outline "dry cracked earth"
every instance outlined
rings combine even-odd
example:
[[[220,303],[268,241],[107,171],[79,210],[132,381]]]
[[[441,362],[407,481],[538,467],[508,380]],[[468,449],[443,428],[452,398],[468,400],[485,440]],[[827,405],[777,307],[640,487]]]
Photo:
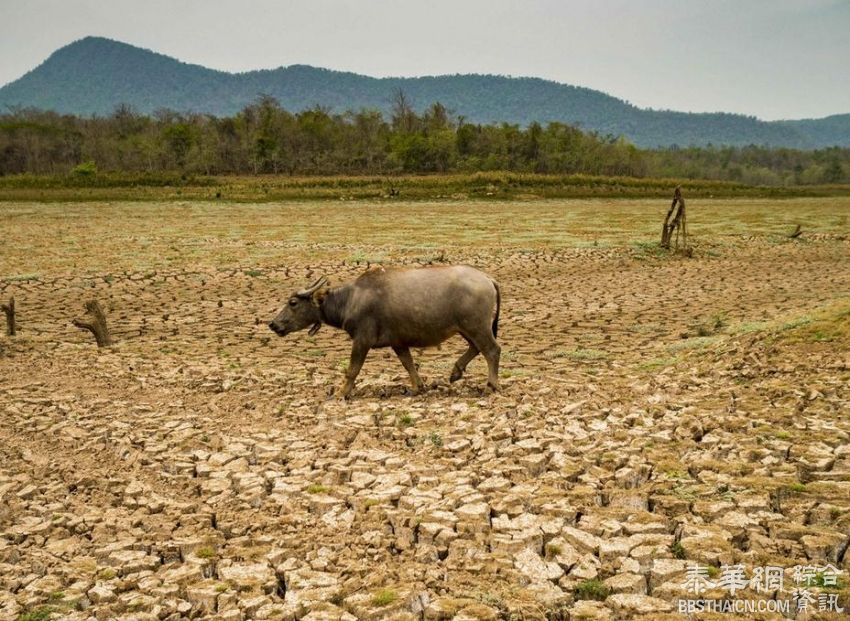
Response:
[[[695,597],[686,586],[688,566],[698,563],[716,583],[722,566],[742,565],[747,575],[769,564],[784,569],[784,588],[758,592],[754,582],[737,591],[736,599],[791,599],[795,565],[841,571],[833,586],[816,573],[808,609],[772,614],[699,614],[697,618],[842,618],[817,606],[829,594],[850,611],[850,199],[828,202],[725,201],[692,208],[693,258],[669,257],[649,244],[667,205],[644,201],[369,205],[3,204],[2,298],[16,297],[19,333],[0,342],[0,620],[302,619],[307,620],[679,619],[678,601]],[[328,400],[328,390],[340,381],[349,348],[345,334],[331,329],[279,339],[265,325],[290,292],[321,272],[337,283],[362,273],[367,263],[419,264],[434,260],[477,265],[502,283],[502,392],[485,393],[486,365],[476,358],[462,381],[449,385],[450,366],[465,347],[459,339],[414,355],[429,389],[418,397],[406,394],[406,372],[392,354],[371,351],[350,402]],[[90,335],[70,325],[88,298],[101,301],[117,344],[98,351]],[[804,235],[794,241],[779,233],[802,220]],[[702,598],[732,599],[717,583]]]

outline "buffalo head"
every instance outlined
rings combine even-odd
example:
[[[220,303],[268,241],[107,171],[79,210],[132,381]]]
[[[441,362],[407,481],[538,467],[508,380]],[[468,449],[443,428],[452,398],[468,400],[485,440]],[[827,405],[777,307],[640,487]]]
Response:
[[[321,277],[307,288],[293,293],[289,299],[286,306],[280,312],[268,325],[271,330],[281,337],[294,332],[299,331],[311,326],[309,334],[314,335],[322,325],[319,304],[316,294],[320,289],[328,284],[328,278]]]

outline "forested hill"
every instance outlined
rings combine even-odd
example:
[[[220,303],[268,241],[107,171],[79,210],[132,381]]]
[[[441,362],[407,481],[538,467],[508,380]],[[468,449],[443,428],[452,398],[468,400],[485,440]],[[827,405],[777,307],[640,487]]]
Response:
[[[751,117],[722,113],[698,114],[640,109],[599,91],[533,78],[516,78],[488,75],[459,75],[412,78],[376,78],[300,65],[232,74],[185,63],[163,55],[109,39],[89,37],[59,49],[42,64],[19,79],[0,88],[0,108],[23,106],[83,115],[109,115],[122,102],[145,114],[164,108],[217,115],[232,115],[263,94],[276,98],[286,110],[299,111],[319,105],[338,112],[368,108],[389,112],[393,95],[400,88],[420,111],[437,100],[470,123],[508,122],[522,125],[560,121],[605,135],[622,135],[641,147],[680,145],[760,145],[808,148],[850,145],[850,113],[814,120],[764,122]]]

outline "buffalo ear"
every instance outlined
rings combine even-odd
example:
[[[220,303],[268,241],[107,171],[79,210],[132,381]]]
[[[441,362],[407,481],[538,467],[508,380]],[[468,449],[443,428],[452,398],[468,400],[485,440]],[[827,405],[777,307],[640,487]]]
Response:
[[[311,298],[312,303],[316,306],[320,306],[324,300],[327,294],[327,289],[323,289],[312,293]]]

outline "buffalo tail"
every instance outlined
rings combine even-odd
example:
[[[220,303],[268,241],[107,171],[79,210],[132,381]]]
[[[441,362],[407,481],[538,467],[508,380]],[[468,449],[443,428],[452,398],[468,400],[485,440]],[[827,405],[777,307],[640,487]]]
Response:
[[[500,288],[498,284],[494,280],[493,282],[496,292],[496,310],[494,319],[492,325],[492,331],[494,338],[497,337],[498,330],[498,326],[500,311]]]

